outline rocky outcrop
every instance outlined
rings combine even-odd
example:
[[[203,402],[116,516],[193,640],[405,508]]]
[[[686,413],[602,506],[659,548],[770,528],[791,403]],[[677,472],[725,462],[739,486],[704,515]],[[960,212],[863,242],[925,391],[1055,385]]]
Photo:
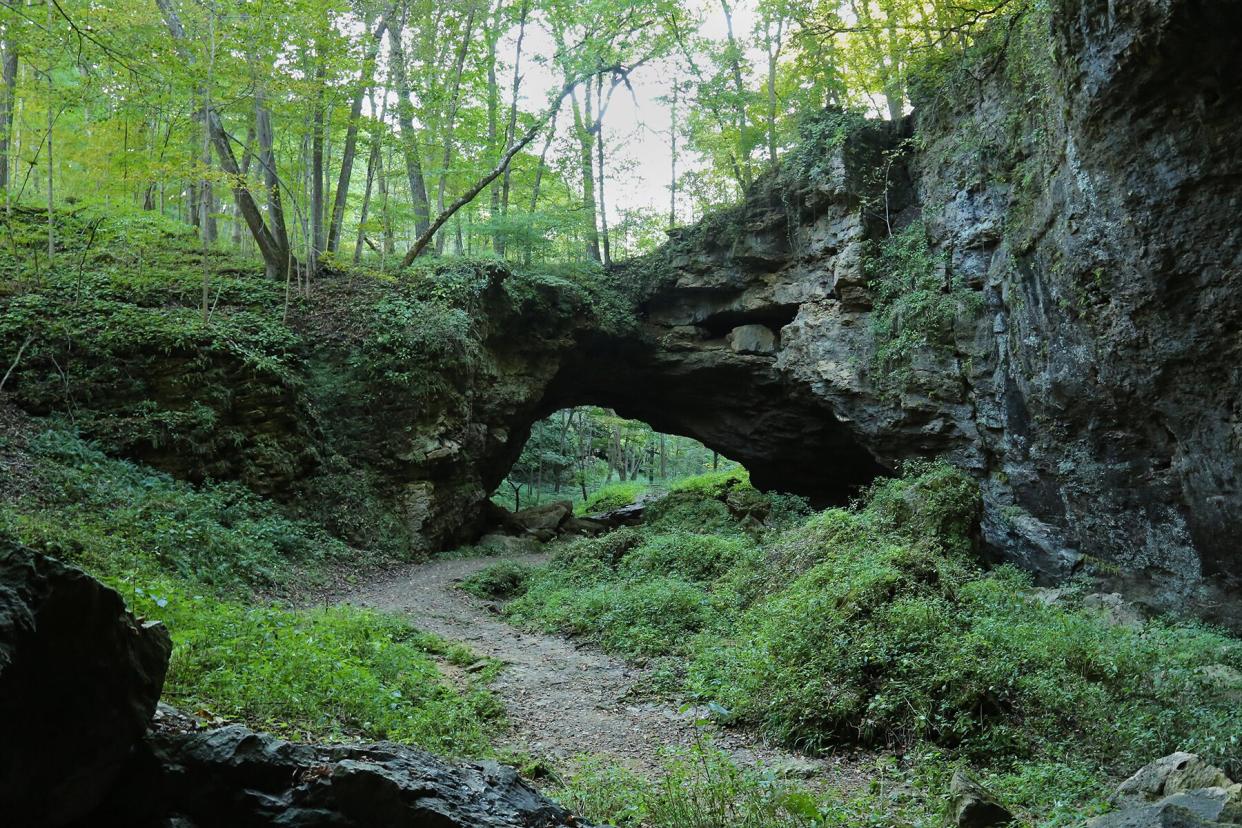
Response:
[[[1210,828],[1214,826],[1242,825],[1242,786],[1229,779],[1220,768],[1211,765],[1195,754],[1179,752],[1165,757],[1142,768],[1119,786],[1111,801],[1116,810],[1088,822],[1088,828]]]
[[[84,573],[24,547],[0,539],[0,811],[7,826],[63,826],[91,811],[105,795],[134,746],[141,740],[159,699],[171,646],[167,632],[161,625],[141,623],[128,613],[120,596]]]
[[[950,786],[950,803],[954,824],[960,828],[994,828],[1010,824],[1014,818],[1012,813],[1002,805],[996,797],[976,780],[964,771],[958,770],[952,776]]]
[[[90,825],[140,826],[175,825],[191,828],[247,826],[287,826],[291,828],[371,828],[375,826],[424,826],[432,828],[590,828],[522,782],[513,769],[492,762],[453,764],[408,746],[393,744],[318,746],[291,743],[235,725],[202,732],[170,725],[189,721],[168,710],[161,728],[149,736],[143,754],[131,764],[127,776]]]
[[[909,124],[860,123],[826,112],[844,139],[808,147],[815,164],[794,159],[756,186],[742,206],[680,233],[653,259],[628,265],[631,273],[659,275],[643,303],[642,341],[595,340],[563,362],[543,407],[589,401],[699,439],[748,465],[758,486],[784,487],[827,502],[909,458],[943,456],[978,476],[984,493],[983,535],[993,553],[1053,581],[1086,569],[1145,609],[1191,611],[1242,628],[1242,563],[1233,540],[1242,528],[1242,239],[1234,216],[1242,205],[1242,73],[1223,34],[1242,25],[1239,6],[1163,0],[1118,4],[1097,0],[1060,0],[1045,14],[1032,9],[993,28],[955,74],[919,92]],[[927,278],[944,284],[904,311],[884,290]],[[890,236],[910,245],[887,257]]]

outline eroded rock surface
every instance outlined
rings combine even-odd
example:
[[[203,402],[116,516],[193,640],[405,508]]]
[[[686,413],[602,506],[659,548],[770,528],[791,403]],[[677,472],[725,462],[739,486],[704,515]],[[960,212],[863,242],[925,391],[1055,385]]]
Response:
[[[93,824],[141,826],[173,824],[190,828],[249,826],[288,826],[292,828],[370,828],[374,826],[418,826],[422,828],[590,828],[522,782],[513,769],[493,762],[453,764],[408,746],[393,744],[318,746],[291,743],[238,725],[200,732],[162,729],[148,737],[145,754],[129,768],[129,775]]]
[[[158,701],[172,644],[163,626],[142,623],[129,614],[120,596],[84,573],[27,548],[0,539],[0,813],[5,824],[17,826],[59,826],[85,815],[101,800],[145,730]]]

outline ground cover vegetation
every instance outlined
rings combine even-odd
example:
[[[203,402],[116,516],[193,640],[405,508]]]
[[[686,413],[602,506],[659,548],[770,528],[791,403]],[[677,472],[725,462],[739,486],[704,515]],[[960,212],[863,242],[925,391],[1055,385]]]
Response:
[[[959,761],[982,769],[1007,802],[1041,824],[1069,823],[1101,807],[1113,783],[1149,757],[1181,749],[1196,751],[1234,769],[1242,759],[1242,719],[1229,691],[1212,678],[1218,664],[1236,670],[1242,663],[1242,644],[1220,632],[1163,619],[1123,625],[1088,607],[1072,590],[1050,603],[1026,575],[1007,567],[985,572],[974,555],[972,533],[979,503],[974,481],[944,465],[930,465],[876,485],[853,507],[806,515],[806,509],[765,507],[772,498],[751,490],[741,475],[687,481],[656,506],[648,524],[562,545],[546,568],[481,572],[469,586],[509,601],[505,610],[512,622],[578,636],[632,660],[673,665],[672,687],[723,724],[757,729],[776,742],[811,752],[869,748],[900,755],[910,778],[924,785],[925,820],[935,813],[946,774]],[[618,792],[591,803],[601,818],[620,819],[635,805]],[[633,790],[606,773],[617,791]],[[653,800],[642,808],[672,807]]]
[[[164,699],[211,721],[241,721],[296,739],[395,739],[451,754],[485,754],[504,716],[480,682],[456,689],[441,676],[439,662],[473,663],[477,658],[464,649],[418,632],[394,617],[345,607],[300,610],[272,600],[297,585],[328,581],[331,565],[355,560],[358,553],[313,524],[292,518],[237,484],[208,484],[196,487],[146,467],[108,457],[77,435],[69,422],[26,419],[6,407],[0,435],[0,459],[9,473],[0,507],[0,535],[79,566],[120,591],[135,612],[167,624],[175,643]]]

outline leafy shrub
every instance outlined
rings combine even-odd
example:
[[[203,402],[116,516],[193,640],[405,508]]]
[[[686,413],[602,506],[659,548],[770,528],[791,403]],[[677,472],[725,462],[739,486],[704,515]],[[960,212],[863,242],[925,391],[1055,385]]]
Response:
[[[525,592],[532,570],[530,566],[511,561],[502,561],[491,565],[472,574],[459,584],[460,589],[479,598],[490,599],[507,600],[518,596]]]
[[[612,511],[631,505],[650,488],[646,484],[639,482],[625,482],[606,485],[597,490],[586,500],[578,505],[575,510],[579,514],[595,514]]]
[[[896,370],[899,380],[904,376],[915,353],[921,349],[942,347],[951,342],[954,323],[960,314],[977,312],[983,306],[980,295],[954,279],[942,255],[932,251],[924,223],[920,219],[880,242],[866,261],[874,303],[873,332],[876,342],[875,361],[878,367]]]
[[[1098,810],[1111,779],[1174,749],[1195,750],[1227,768],[1242,771],[1242,712],[1210,678],[1215,665],[1242,669],[1242,642],[1192,624],[1155,620],[1139,628],[1118,626],[1070,601],[1052,607],[1032,598],[1030,578],[1007,567],[985,573],[973,556],[980,500],[975,482],[944,463],[912,464],[901,478],[877,482],[851,509],[831,509],[756,542],[736,530],[702,535],[703,504],[722,501],[675,492],[656,524],[566,546],[551,566],[534,572],[525,595],[511,606],[513,620],[585,637],[628,657],[690,656],[682,688],[691,698],[726,709],[728,720],[757,727],[780,742],[801,748],[828,749],[851,745],[893,746],[922,760],[938,791],[944,787],[953,762],[965,760],[990,771],[989,782],[1021,811],[1069,825],[1073,815]],[[822,824],[854,824],[837,815],[850,811],[821,807]]]
[[[740,563],[744,557],[758,551],[755,545],[747,538],[739,536],[704,535],[685,532],[655,534],[625,556],[622,563],[622,571],[625,576],[636,578],[652,575],[673,574],[691,581],[708,582],[718,578]]]
[[[291,566],[314,567],[327,561],[354,556],[352,551],[313,525],[287,518],[238,483],[224,483],[195,487],[134,463],[111,459],[66,428],[53,427],[33,437],[29,449],[37,493],[3,511],[5,524],[24,542],[108,579],[132,576],[174,575],[203,588],[229,594],[243,594],[255,588],[273,588],[289,579]]]

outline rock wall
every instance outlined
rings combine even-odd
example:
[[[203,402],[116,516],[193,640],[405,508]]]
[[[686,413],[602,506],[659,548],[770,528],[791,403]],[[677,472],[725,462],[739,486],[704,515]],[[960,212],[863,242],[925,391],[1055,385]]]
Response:
[[[993,28],[979,48],[938,90],[923,90],[909,125],[873,124],[857,127],[819,158],[812,176],[788,169],[760,183],[741,208],[676,237],[648,268],[665,269],[660,286],[644,303],[648,351],[605,343],[588,355],[597,380],[577,374],[558,377],[552,400],[601,399],[662,426],[692,434],[754,466],[760,481],[821,495],[909,458],[943,455],[980,477],[985,501],[984,535],[995,554],[1053,579],[1086,569],[1159,609],[1194,610],[1238,627],[1242,561],[1234,540],[1242,527],[1242,226],[1237,223],[1242,196],[1242,70],[1229,54],[1242,17],[1239,5],[1166,0],[1126,3],[1064,0]],[[925,227],[930,259],[945,277],[945,301],[959,295],[952,326],[897,366],[876,359],[896,330],[880,325],[875,286],[884,276],[883,239],[915,223]]]

